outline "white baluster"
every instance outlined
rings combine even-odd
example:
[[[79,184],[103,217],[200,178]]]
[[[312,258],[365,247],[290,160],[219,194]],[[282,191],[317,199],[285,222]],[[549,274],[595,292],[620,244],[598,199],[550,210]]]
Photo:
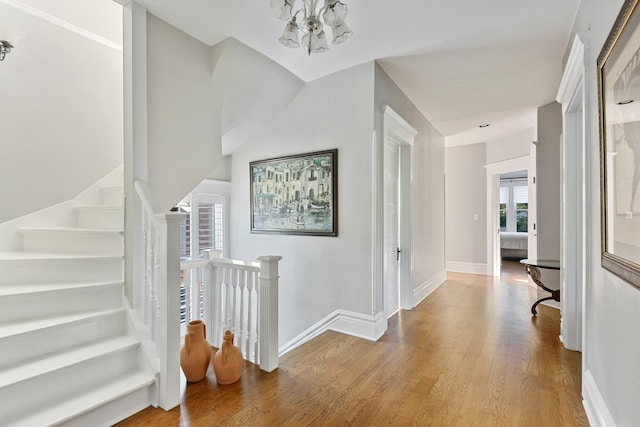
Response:
[[[236,345],[240,348],[244,358],[246,359],[248,354],[244,351],[246,338],[245,310],[245,306],[246,274],[247,274],[246,270],[241,270],[243,271],[239,271],[239,301],[240,303],[238,328],[239,338],[237,341]]]

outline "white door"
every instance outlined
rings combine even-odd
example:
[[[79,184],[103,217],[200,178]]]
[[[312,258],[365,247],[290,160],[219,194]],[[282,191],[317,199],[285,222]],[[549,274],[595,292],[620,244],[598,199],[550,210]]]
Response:
[[[399,146],[390,141],[385,142],[384,166],[384,272],[385,314],[387,318],[396,313],[399,309],[399,258],[401,255],[401,251],[399,239],[399,169],[399,164],[400,160],[399,151]]]

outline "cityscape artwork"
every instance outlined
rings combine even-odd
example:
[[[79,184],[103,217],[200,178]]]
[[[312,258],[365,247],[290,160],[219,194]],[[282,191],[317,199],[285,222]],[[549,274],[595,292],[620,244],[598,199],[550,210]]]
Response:
[[[251,199],[251,231],[255,233],[271,233],[328,236],[337,236],[337,149],[251,162],[250,167]]]

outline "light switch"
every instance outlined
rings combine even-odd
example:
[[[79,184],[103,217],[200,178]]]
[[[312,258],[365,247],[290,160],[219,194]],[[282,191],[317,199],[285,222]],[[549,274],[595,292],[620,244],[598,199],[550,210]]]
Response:
[[[479,214],[475,213],[473,216],[473,219],[476,221],[480,220],[479,219]]]

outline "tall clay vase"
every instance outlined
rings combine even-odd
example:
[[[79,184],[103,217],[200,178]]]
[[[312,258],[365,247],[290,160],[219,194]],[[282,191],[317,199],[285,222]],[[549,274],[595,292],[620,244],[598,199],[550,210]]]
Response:
[[[196,382],[205,378],[212,354],[212,350],[210,345],[206,340],[206,331],[205,324],[200,320],[189,321],[187,328],[187,333],[185,337],[184,345],[180,353],[180,364],[188,382]]]
[[[228,384],[232,384],[240,379],[243,363],[243,359],[241,351],[239,348],[233,345],[234,335],[231,331],[227,330],[224,335],[221,347],[216,353],[213,360],[213,365],[216,378],[218,383],[223,385]]]

